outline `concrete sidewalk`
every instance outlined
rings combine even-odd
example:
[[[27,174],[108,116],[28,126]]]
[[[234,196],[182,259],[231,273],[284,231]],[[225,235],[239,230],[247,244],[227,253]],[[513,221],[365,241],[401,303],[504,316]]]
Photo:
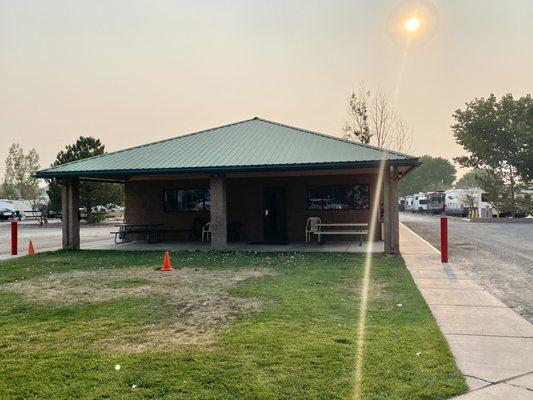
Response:
[[[473,400],[483,399],[488,400],[497,399],[512,400],[533,399],[533,326],[528,322],[486,291],[463,273],[453,268],[453,253],[450,257],[451,264],[440,264],[440,252],[401,223],[400,228],[400,246],[402,255],[412,276],[434,315],[450,347],[459,368],[466,378],[471,391],[456,399]]]

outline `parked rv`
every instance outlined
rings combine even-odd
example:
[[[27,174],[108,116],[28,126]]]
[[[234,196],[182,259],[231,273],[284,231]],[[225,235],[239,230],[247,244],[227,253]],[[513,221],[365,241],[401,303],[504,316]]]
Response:
[[[427,192],[427,213],[438,214],[443,212],[445,205],[445,191],[438,191],[434,192]]]
[[[496,216],[496,210],[488,200],[486,192],[478,188],[470,189],[452,189],[444,191],[437,191],[425,193],[422,192],[400,198],[399,205],[401,211],[408,211],[418,213],[440,214],[444,211],[446,215],[467,217],[470,214],[474,214],[478,217],[489,218]],[[469,213],[474,210],[476,213]]]
[[[408,195],[404,197],[405,201],[404,208],[405,211],[412,211],[413,203],[413,197],[412,195]]]
[[[427,211],[427,204],[428,202],[427,197],[425,193],[419,193],[413,195],[413,204],[411,210],[413,212],[423,213]]]
[[[446,207],[446,214],[467,217],[470,211],[475,211],[477,216],[486,218],[490,218],[494,216],[495,212],[494,208],[488,200],[487,195],[484,191],[478,188],[471,189],[452,189],[446,191],[445,205]]]
[[[485,218],[490,218],[496,215],[496,211],[493,206],[488,199],[488,194],[481,189],[467,189],[467,196],[471,196],[474,200],[474,208],[477,212],[477,216]]]
[[[400,197],[399,200],[399,211],[405,211],[405,199],[404,197]]]
[[[451,189],[445,191],[445,211],[446,215],[455,216],[459,216],[466,217],[468,214],[468,208],[465,202],[465,189]]]

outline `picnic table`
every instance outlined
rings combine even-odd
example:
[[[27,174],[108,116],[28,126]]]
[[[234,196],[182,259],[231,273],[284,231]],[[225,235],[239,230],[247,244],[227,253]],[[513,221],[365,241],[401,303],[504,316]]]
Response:
[[[314,233],[318,235],[318,242],[321,243],[322,241],[322,235],[359,235],[359,241],[360,247],[362,244],[362,235],[368,235],[368,223],[319,223],[315,225],[318,229],[318,231]]]
[[[146,234],[146,241],[149,243],[153,243],[158,241],[158,237],[159,229],[163,224],[133,224],[122,223],[114,225],[119,228],[118,231],[114,231],[110,233],[115,234],[114,242],[117,244],[128,242],[133,240],[134,234]]]

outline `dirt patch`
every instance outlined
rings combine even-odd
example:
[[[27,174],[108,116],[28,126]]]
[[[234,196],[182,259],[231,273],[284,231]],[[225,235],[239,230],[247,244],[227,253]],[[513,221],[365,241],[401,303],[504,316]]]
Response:
[[[188,268],[178,269],[171,272],[161,272],[149,267],[133,267],[116,269],[80,270],[62,273],[0,285],[0,290],[22,293],[28,302],[66,305],[98,303],[121,298],[140,298],[156,296],[165,300],[165,305],[172,310],[171,315],[162,323],[143,325],[123,329],[112,336],[99,341],[97,345],[119,351],[136,352],[153,349],[195,345],[207,345],[213,342],[217,332],[226,325],[234,316],[260,310],[262,300],[251,297],[242,298],[229,294],[229,290],[246,280],[272,274],[268,269],[212,269],[208,270]]]

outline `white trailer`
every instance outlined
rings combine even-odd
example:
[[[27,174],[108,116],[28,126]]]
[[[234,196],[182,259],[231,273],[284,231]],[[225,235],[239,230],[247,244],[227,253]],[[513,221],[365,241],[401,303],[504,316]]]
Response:
[[[404,208],[405,211],[412,211],[413,203],[413,197],[412,195],[408,195],[403,199],[405,199]]]
[[[474,208],[478,217],[486,218],[490,218],[496,215],[496,211],[493,205],[489,202],[487,197],[487,193],[481,189],[467,189],[467,196],[471,196],[475,199],[474,204]]]
[[[462,216],[464,217],[468,215],[468,208],[465,201],[465,189],[451,189],[445,191],[445,211],[446,215],[457,216]]]
[[[421,192],[422,193],[414,194],[413,197],[413,205],[411,211],[414,212],[425,213],[427,210],[427,205],[428,201],[427,196],[426,194]]]
[[[474,211],[478,217],[491,218],[495,212],[494,208],[487,198],[487,193],[478,188],[474,188],[470,189],[453,189],[445,191],[445,200],[446,214],[467,217],[470,211]]]

